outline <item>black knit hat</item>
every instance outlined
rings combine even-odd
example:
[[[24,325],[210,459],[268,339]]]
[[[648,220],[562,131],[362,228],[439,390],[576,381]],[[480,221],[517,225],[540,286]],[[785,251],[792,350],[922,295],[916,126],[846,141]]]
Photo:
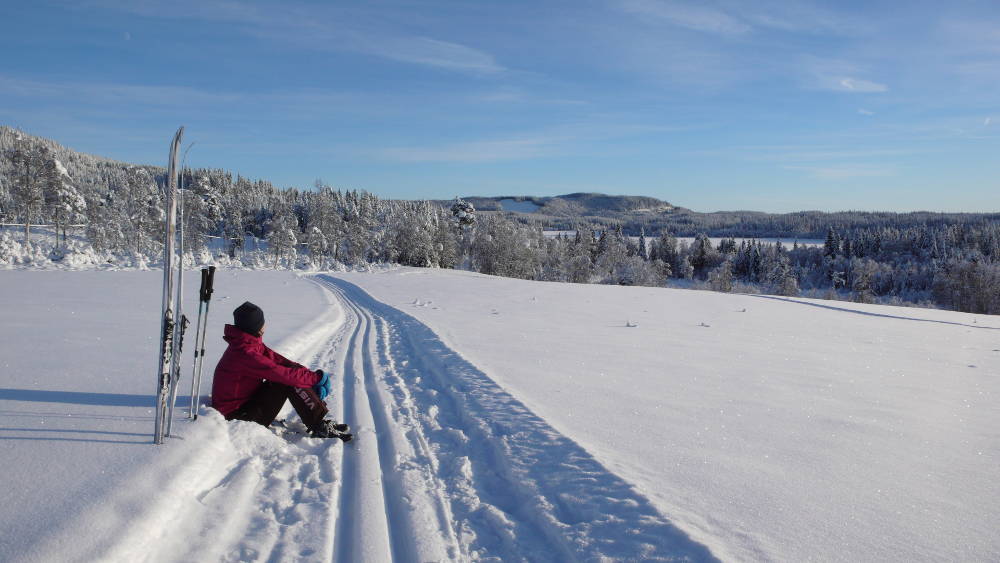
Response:
[[[256,305],[250,302],[245,302],[233,311],[234,321],[234,325],[244,331],[255,336],[259,333],[265,322],[263,311]]]

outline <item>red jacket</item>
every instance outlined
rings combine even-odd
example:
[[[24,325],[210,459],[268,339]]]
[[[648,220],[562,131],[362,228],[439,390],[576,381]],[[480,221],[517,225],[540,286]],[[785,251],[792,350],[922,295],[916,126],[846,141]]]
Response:
[[[224,339],[230,344],[223,354],[215,370],[212,391],[212,406],[226,416],[238,408],[247,401],[265,380],[302,388],[310,387],[318,383],[321,378],[317,373],[285,358],[264,345],[261,338],[250,334],[232,325],[226,324],[224,331]]]

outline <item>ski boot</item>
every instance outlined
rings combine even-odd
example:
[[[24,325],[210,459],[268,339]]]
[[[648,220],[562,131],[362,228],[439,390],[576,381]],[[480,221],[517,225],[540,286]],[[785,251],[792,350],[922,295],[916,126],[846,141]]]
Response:
[[[328,419],[323,421],[314,428],[310,429],[309,436],[316,438],[338,438],[345,442],[353,440],[353,435],[347,432],[349,428],[348,424],[339,423]]]

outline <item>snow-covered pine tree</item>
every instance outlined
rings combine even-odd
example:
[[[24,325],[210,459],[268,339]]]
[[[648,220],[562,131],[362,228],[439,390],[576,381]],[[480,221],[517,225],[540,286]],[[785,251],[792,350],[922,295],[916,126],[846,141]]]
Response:
[[[681,268],[679,262],[680,259],[677,240],[669,231],[664,230],[658,239],[653,245],[655,258],[661,261],[668,266],[673,275],[680,275]]]
[[[435,257],[434,244],[430,222],[431,218],[426,203],[405,202],[398,212],[392,227],[394,231],[391,244],[391,255],[394,260],[404,265],[422,267],[432,266]]]
[[[595,265],[599,274],[608,278],[614,278],[614,270],[617,265],[624,262],[629,257],[628,246],[620,226],[616,226],[615,230],[603,232],[598,242],[599,254]]]
[[[470,227],[475,224],[475,209],[472,204],[463,200],[456,196],[450,209],[453,221],[460,227]]]
[[[14,206],[24,226],[25,243],[30,239],[30,226],[35,218],[39,216],[42,211],[44,204],[45,163],[48,157],[48,150],[44,147],[35,146],[23,137],[17,135],[13,146],[6,155],[10,162],[13,170],[13,182],[11,188],[11,196]]]
[[[164,214],[163,196],[150,172],[145,168],[129,167],[124,170],[123,182],[113,188],[115,197],[111,201],[115,204],[110,211],[122,221],[122,234],[125,239],[117,242],[115,251],[133,252],[137,255],[155,255],[162,246],[162,231],[161,226]]]
[[[58,236],[61,226],[63,236],[63,240],[65,244],[67,226],[71,223],[77,223],[85,219],[86,201],[71,183],[71,179],[66,169],[58,159],[52,157],[46,162],[45,169],[44,198],[47,213],[53,222],[55,227],[56,248],[58,249]]]
[[[712,245],[710,240],[705,233],[699,233],[690,248],[690,256],[689,261],[694,270],[694,274],[698,276],[707,276],[708,271],[721,261],[718,253]]]
[[[313,266],[321,269],[325,268],[326,262],[326,257],[328,254],[328,244],[325,236],[319,227],[314,226],[309,229],[306,243],[309,253],[310,262]]]
[[[437,256],[436,260],[439,268],[454,268],[458,260],[458,241],[445,213],[443,211],[435,215],[434,222],[434,233],[433,233],[435,249]]]
[[[267,237],[268,245],[268,250],[273,257],[273,266],[276,270],[282,260],[286,260],[289,264],[294,264],[298,239],[296,235],[295,219],[287,212],[281,212],[275,219],[272,228]]]
[[[829,226],[824,245],[823,255],[832,258],[837,257],[840,247],[840,238],[832,226]]]
[[[721,292],[732,292],[734,277],[733,278],[732,264],[728,259],[708,273],[708,279],[709,285],[713,290]]]

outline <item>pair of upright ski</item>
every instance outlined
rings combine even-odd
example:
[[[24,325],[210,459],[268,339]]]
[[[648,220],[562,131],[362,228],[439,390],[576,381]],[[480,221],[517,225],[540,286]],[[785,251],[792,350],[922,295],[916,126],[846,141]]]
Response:
[[[164,274],[156,409],[154,429],[154,444],[162,444],[165,438],[170,435],[181,368],[180,364],[184,334],[189,321],[183,313],[182,297],[183,293],[183,220],[181,220],[179,258],[175,252],[175,239],[178,233],[177,226],[178,177],[177,156],[184,128],[180,127],[176,133],[170,146],[165,197],[166,209],[164,231]],[[196,337],[195,364],[192,376],[191,417],[197,418],[197,402],[200,395],[200,384],[208,310],[213,288],[215,266],[202,269]],[[177,280],[176,294],[174,290],[174,281],[175,273]]]

